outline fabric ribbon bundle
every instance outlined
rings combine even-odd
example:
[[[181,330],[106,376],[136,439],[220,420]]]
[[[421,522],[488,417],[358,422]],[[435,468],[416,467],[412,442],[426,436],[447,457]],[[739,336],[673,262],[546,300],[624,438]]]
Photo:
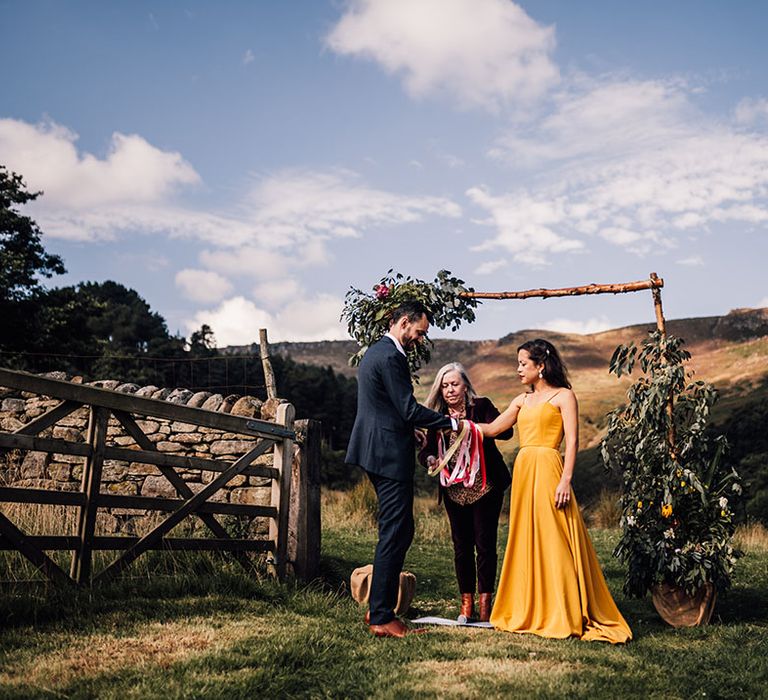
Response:
[[[474,486],[478,473],[481,477],[483,489],[486,484],[486,471],[484,453],[482,448],[483,436],[478,426],[470,421],[464,421],[461,430],[452,445],[446,451],[442,434],[438,438],[438,459],[436,465],[427,471],[430,476],[440,475],[441,485],[445,487],[461,484],[468,488]]]

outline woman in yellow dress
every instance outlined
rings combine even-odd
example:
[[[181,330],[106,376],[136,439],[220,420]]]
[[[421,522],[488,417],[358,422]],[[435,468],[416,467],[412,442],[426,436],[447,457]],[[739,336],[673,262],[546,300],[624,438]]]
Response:
[[[528,390],[515,398],[507,409],[491,423],[479,425],[486,437],[493,437],[517,424],[520,446],[513,472],[508,540],[495,602],[490,621],[496,629],[555,638],[577,637],[584,640],[622,643],[632,639],[631,631],[615,604],[605,582],[600,566],[571,488],[578,443],[578,403],[568,379],[566,368],[554,346],[546,340],[536,339],[518,347],[518,376]],[[565,460],[558,451],[564,435],[565,439]]]

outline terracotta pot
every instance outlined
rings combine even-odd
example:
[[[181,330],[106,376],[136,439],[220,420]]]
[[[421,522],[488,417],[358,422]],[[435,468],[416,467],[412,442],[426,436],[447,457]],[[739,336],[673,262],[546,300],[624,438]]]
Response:
[[[717,597],[717,593],[712,584],[705,584],[693,595],[689,595],[681,588],[663,582],[651,588],[653,603],[657,611],[664,621],[676,628],[699,626],[708,624],[713,614]]]

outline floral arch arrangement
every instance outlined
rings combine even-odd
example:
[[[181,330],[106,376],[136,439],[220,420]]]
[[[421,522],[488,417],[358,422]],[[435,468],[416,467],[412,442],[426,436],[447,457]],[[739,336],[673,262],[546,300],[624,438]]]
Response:
[[[368,293],[353,287],[346,294],[341,320],[346,322],[349,333],[360,348],[349,360],[350,365],[355,366],[359,364],[367,349],[388,331],[391,313],[405,301],[421,301],[432,313],[435,327],[456,331],[464,321],[469,323],[475,320],[475,309],[479,303],[477,299],[461,296],[466,292],[474,292],[473,288],[464,286],[464,281],[453,276],[450,271],[440,270],[432,283],[395,273],[390,269]],[[417,345],[407,354],[411,372],[414,376],[419,368],[430,360],[432,343],[428,341]]]

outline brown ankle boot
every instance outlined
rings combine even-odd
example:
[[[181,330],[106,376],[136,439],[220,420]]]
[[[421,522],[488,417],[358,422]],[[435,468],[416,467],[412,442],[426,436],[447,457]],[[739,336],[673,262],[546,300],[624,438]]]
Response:
[[[461,593],[461,603],[459,615],[460,617],[464,617],[468,620],[474,618],[474,594],[470,593]]]
[[[492,593],[479,593],[479,620],[483,622],[488,622],[490,619],[492,608]]]

